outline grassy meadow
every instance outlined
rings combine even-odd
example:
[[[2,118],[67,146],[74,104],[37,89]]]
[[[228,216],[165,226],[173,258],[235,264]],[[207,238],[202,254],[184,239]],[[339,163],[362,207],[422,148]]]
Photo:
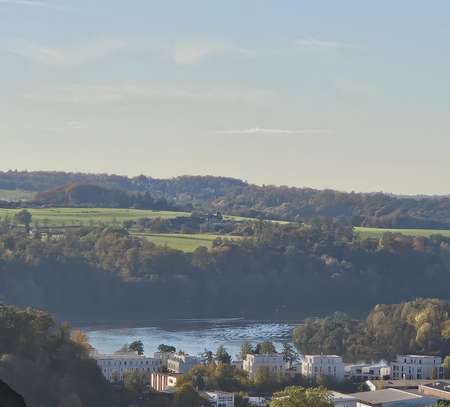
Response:
[[[76,225],[83,225],[87,226],[91,224],[120,224],[124,221],[129,220],[136,220],[140,218],[174,218],[178,216],[189,216],[190,214],[186,212],[158,211],[133,209],[99,208],[40,208],[36,209],[27,209],[31,212],[34,222],[39,222],[42,226],[61,227]],[[0,208],[0,219],[6,217],[13,218],[15,213],[20,209],[4,209]]]
[[[26,201],[32,199],[35,193],[34,192],[19,190],[10,190],[0,189],[0,200],[7,201]]]
[[[205,233],[199,234],[167,234],[141,233],[132,233],[137,236],[142,237],[158,245],[167,246],[174,249],[181,250],[185,252],[192,252],[196,249],[201,246],[207,247],[208,249],[212,248],[212,242],[217,238],[236,240],[241,237],[224,235],[206,234]]]
[[[168,219],[180,216],[189,216],[190,212],[161,211],[133,209],[103,208],[36,208],[28,209],[33,217],[33,221],[43,227],[62,228],[67,227],[105,225],[120,225],[127,220],[136,220],[140,218],[159,218]],[[212,247],[212,242],[218,237],[231,238],[227,235],[203,234],[157,234],[148,232],[132,231],[134,235],[142,237],[157,244],[192,253],[198,246]],[[413,236],[423,236],[427,237],[434,234],[441,234],[450,238],[450,230],[418,229],[394,229],[355,227],[355,234],[362,239],[369,238],[379,238],[383,233],[390,232]],[[7,218],[12,219],[19,209],[8,209],[0,208],[0,220]],[[252,220],[248,218],[233,216],[225,216],[225,219],[240,221]]]
[[[361,238],[378,238],[382,236],[385,232],[399,233],[410,236],[421,236],[428,237],[432,235],[439,234],[444,235],[442,236],[450,237],[450,230],[426,229],[399,229],[379,228],[359,227],[355,227],[355,233]]]
[[[124,221],[129,220],[136,220],[140,218],[159,218],[166,219],[175,218],[181,216],[190,216],[190,212],[162,211],[134,209],[104,208],[63,208],[56,207],[52,208],[33,208],[27,209],[32,215],[34,221],[39,223],[43,226],[58,227],[97,224],[120,224]],[[13,218],[15,214],[22,209],[10,209],[0,208],[0,220],[6,217]],[[230,216],[226,215],[224,219],[234,220],[238,222],[251,219],[237,216]]]

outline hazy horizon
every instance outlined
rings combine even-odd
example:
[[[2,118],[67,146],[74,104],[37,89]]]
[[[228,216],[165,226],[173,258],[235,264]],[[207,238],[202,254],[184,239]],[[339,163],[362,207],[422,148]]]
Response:
[[[137,175],[144,174],[161,179],[187,174],[224,176],[242,179],[258,185],[268,184],[363,192],[383,192],[401,195],[449,195],[450,178],[450,84],[449,1],[402,0],[365,3],[356,0],[300,2],[294,0],[261,2],[257,0],[217,2],[199,0],[194,2],[137,0],[132,4],[116,0],[0,0],[0,126],[2,171],[15,168]]]
[[[151,174],[142,173],[130,174],[107,172],[84,171],[80,170],[41,169],[25,169],[9,168],[7,169],[0,169],[0,172],[16,171],[19,172],[60,172],[84,174],[106,175],[111,176],[113,175],[131,178],[143,175],[144,176],[155,179],[170,179],[187,176],[188,177],[207,176],[229,178],[239,180],[248,183],[249,185],[282,187],[311,189],[320,190],[331,190],[348,193],[364,193],[373,194],[380,193],[388,195],[392,195],[402,197],[418,197],[422,196],[427,197],[445,197],[450,196],[450,193],[446,194],[430,194],[424,193],[404,194],[393,191],[387,191],[381,190],[377,191],[373,190],[359,190],[353,189],[349,190],[339,189],[331,187],[316,187],[309,185],[295,185],[279,183],[259,183],[239,177],[231,176],[224,174],[212,174],[208,173],[202,174],[188,174],[188,173],[169,176],[164,176],[158,177]]]

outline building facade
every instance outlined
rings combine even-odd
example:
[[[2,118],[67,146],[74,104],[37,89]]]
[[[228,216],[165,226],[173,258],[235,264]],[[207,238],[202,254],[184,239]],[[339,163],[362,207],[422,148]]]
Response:
[[[344,380],[345,376],[344,366],[343,362],[342,357],[335,355],[305,355],[302,364],[302,375],[306,377],[314,378],[325,377],[329,377],[333,378],[338,381]]]
[[[354,364],[350,365],[345,365],[345,378],[350,379],[356,381],[379,380],[386,379],[390,377],[390,367],[386,364],[377,364],[373,365],[369,364]]]
[[[106,379],[111,382],[122,382],[126,373],[138,371],[136,372],[146,373],[149,375],[160,368],[160,362],[156,359],[138,355],[135,353],[126,353],[124,354],[113,354],[109,355],[105,354],[94,354],[93,356]]]
[[[441,357],[437,356],[407,355],[399,355],[394,362],[391,363],[391,379],[396,380],[411,380],[434,379],[439,379],[443,378],[444,370]]]
[[[175,388],[177,381],[177,374],[166,373],[156,372],[152,372],[150,379],[150,385],[153,390],[160,392],[164,392],[169,391]]]
[[[179,374],[185,374],[195,366],[202,364],[202,360],[199,357],[182,354],[170,353],[167,359],[167,369],[171,372]]]
[[[205,393],[208,399],[210,407],[234,407],[234,395],[233,393],[223,392],[207,392]]]
[[[253,377],[260,368],[267,369],[270,373],[275,374],[280,374],[284,375],[286,371],[286,363],[285,363],[282,355],[275,354],[275,355],[248,354],[247,354],[245,359],[243,361],[243,370],[248,372],[249,376]]]
[[[332,392],[331,394],[332,400],[335,406],[336,407],[357,407],[357,399],[349,395],[340,393],[338,392]]]

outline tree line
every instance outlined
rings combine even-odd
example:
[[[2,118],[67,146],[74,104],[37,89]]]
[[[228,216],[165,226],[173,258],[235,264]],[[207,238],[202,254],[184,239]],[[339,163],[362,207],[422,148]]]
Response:
[[[192,253],[186,253],[154,244],[144,239],[131,236],[126,229],[112,227],[100,228],[85,227],[66,231],[63,235],[29,234],[5,224],[0,224],[0,298],[8,303],[45,309],[66,319],[141,319],[175,317],[235,317],[296,319],[314,315],[324,315],[337,310],[361,315],[378,303],[394,303],[419,297],[450,298],[450,239],[441,236],[413,237],[388,233],[377,239],[358,240],[354,237],[351,225],[343,221],[321,220],[308,225],[294,224],[283,225],[261,222],[255,223],[253,237],[230,241],[218,239],[211,250],[201,246]]]
[[[188,210],[194,209],[210,212],[220,211],[229,214],[266,219],[308,221],[317,216],[323,216],[348,219],[355,226],[366,226],[396,228],[434,228],[441,229],[450,228],[450,196],[434,197],[404,197],[381,193],[349,193],[332,190],[320,190],[268,185],[258,186],[233,178],[205,176],[184,176],[167,179],[158,179],[141,175],[133,178],[115,175],[49,172],[5,171],[0,173],[0,189],[15,189],[42,192],[73,183],[92,184],[108,188],[118,189],[129,192],[149,193],[157,197],[162,197]]]
[[[293,338],[295,344],[299,351],[308,354],[335,354],[342,355],[347,362],[354,362],[364,360],[368,362],[384,359],[390,361],[400,354],[421,354],[447,356],[447,373],[450,378],[450,302],[436,299],[417,299],[415,300],[392,305],[380,304],[375,306],[364,320],[355,319],[344,313],[336,313],[326,318],[307,319],[304,324],[294,331]]]

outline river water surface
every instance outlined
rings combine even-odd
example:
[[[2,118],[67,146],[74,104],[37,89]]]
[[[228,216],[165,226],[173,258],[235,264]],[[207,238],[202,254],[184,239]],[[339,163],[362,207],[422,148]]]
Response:
[[[265,341],[273,341],[279,350],[285,342],[290,342],[292,331],[296,324],[290,323],[249,321],[242,319],[192,319],[188,320],[177,320],[148,324],[144,327],[123,327],[93,326],[83,329],[87,332],[90,343],[101,353],[112,353],[125,344],[139,339],[143,342],[146,356],[151,356],[161,343],[175,346],[178,350],[182,350],[190,354],[195,355],[202,353],[205,349],[215,351],[219,345],[224,345],[233,358],[238,354],[241,344],[246,341],[254,343]]]

